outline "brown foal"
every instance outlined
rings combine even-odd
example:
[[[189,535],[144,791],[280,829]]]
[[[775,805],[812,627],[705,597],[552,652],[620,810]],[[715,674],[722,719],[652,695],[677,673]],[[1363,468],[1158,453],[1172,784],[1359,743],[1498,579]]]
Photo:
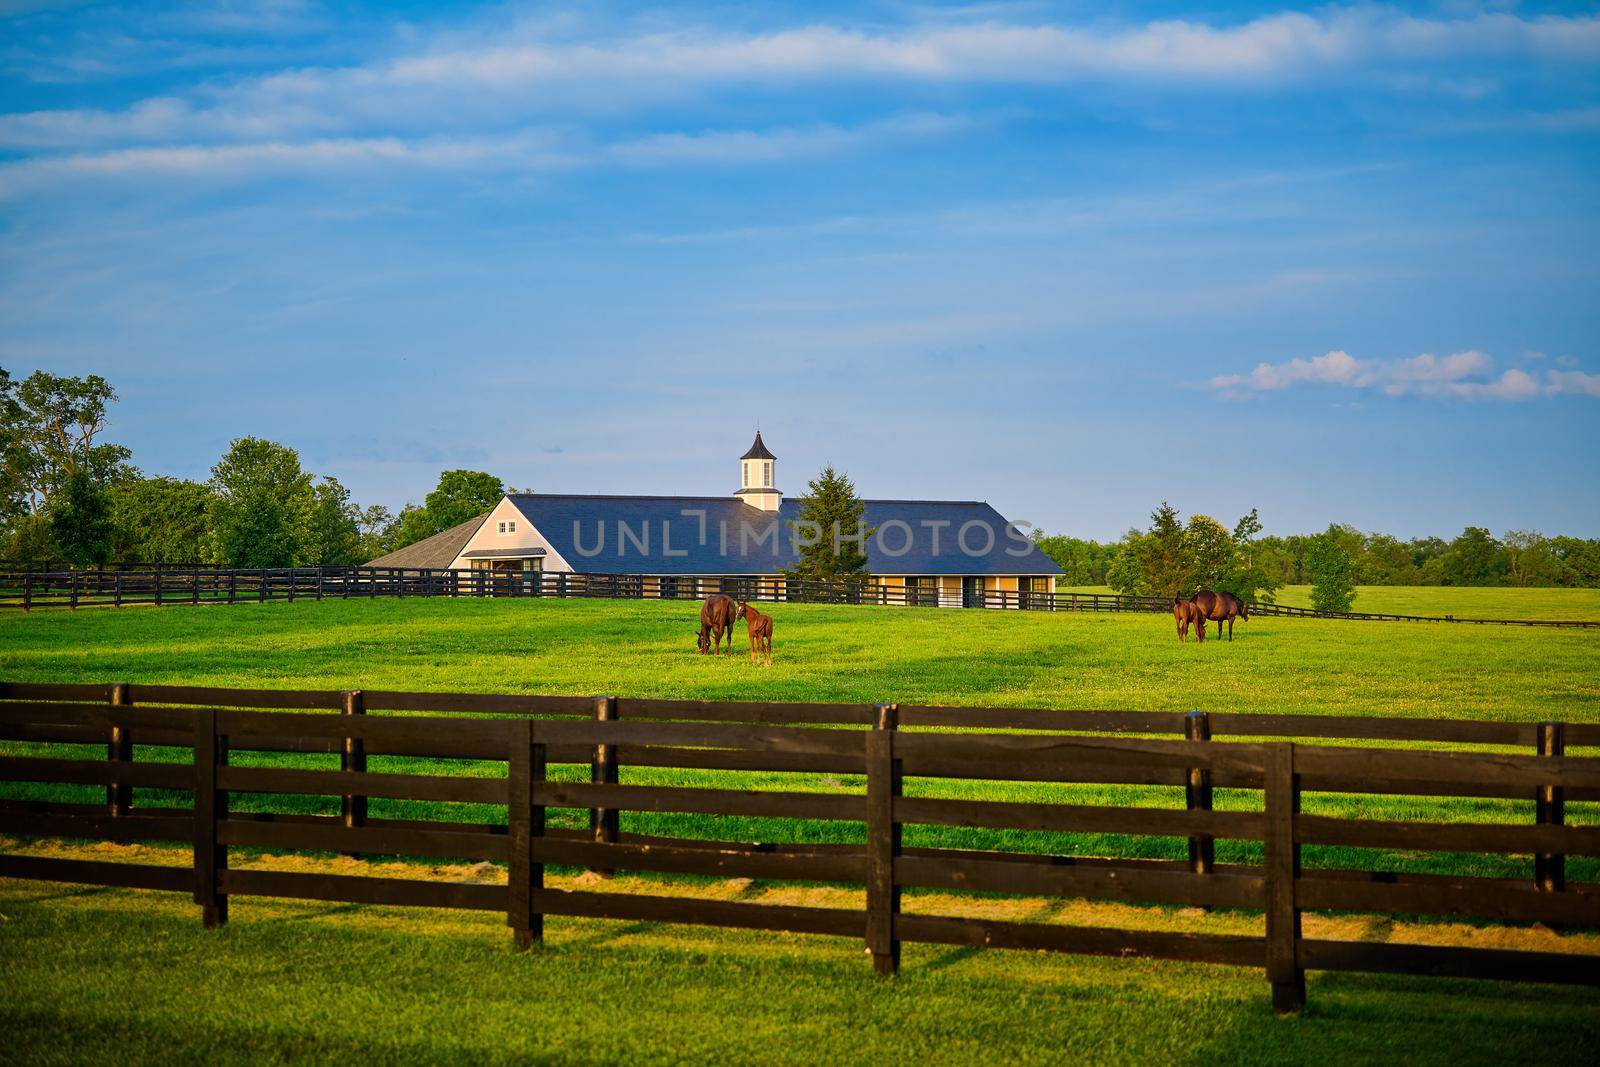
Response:
[[[759,656],[764,659],[764,665],[770,667],[772,663],[772,646],[773,618],[761,613],[746,602],[739,601],[735,618],[744,618],[747,622],[750,645],[751,663],[757,662]]]

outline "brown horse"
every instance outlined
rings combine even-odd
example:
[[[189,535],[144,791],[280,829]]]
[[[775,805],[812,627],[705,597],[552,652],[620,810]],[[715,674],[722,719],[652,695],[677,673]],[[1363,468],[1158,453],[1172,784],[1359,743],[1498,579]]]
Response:
[[[1197,628],[1199,641],[1204,642],[1206,617],[1195,604],[1181,598],[1175,598],[1173,604],[1173,613],[1175,620],[1177,633],[1181,641],[1187,641],[1190,624],[1194,623]]]
[[[1247,608],[1241,599],[1231,593],[1220,593],[1209,590],[1200,590],[1190,601],[1202,614],[1202,618],[1216,622],[1219,640],[1223,631],[1223,622],[1227,623],[1228,639],[1231,643],[1234,619],[1248,620]],[[1203,624],[1200,633],[1200,641],[1204,641]]]
[[[773,619],[769,616],[764,615],[745,602],[738,602],[736,618],[744,618],[747,622],[750,645],[751,663],[757,662],[758,655],[764,657],[764,665],[770,667],[772,663],[772,645]]]
[[[720,654],[720,646],[725,633],[727,638],[728,653],[731,654],[732,642],[732,626],[737,617],[738,605],[732,598],[721,594],[713,594],[703,602],[700,615],[700,625],[697,642],[700,653]]]

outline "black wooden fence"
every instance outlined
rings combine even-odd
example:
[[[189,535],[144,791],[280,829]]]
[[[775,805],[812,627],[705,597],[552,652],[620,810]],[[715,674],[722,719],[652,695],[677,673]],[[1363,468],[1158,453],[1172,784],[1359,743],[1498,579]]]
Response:
[[[1565,857],[1600,855],[1600,826],[1566,824],[1566,802],[1600,801],[1600,758],[1564,755],[1565,746],[1600,746],[1600,726],[1419,719],[766,703],[354,691],[296,692],[183,687],[0,684],[0,785],[59,782],[106,789],[103,803],[0,800],[0,830],[11,835],[193,843],[189,867],[0,854],[0,876],[191,892],[208,926],[226,922],[230,897],[257,896],[502,911],[520,948],[539,940],[546,915],[672,922],[837,935],[863,940],[879,972],[894,973],[903,941],[1179,959],[1264,968],[1279,1011],[1302,1005],[1306,970],[1341,970],[1600,984],[1600,955],[1307,939],[1299,921],[1303,910],[1444,915],[1561,927],[1600,926],[1600,884],[1567,882]],[[1229,935],[989,920],[902,907],[902,889],[1020,894],[1253,910],[1265,917],[1261,934]],[[570,892],[545,885],[547,865],[864,886],[863,908],[776,905],[597,889]],[[906,825],[1120,834],[1189,839],[1187,862],[904,846]],[[505,863],[509,880],[496,884],[229,868],[230,847],[444,857]],[[864,844],[767,844],[620,833],[619,810],[864,823]],[[1301,814],[1306,792],[1537,799],[1534,824],[1398,821]],[[1535,856],[1533,880],[1302,866],[1303,844]],[[1183,788],[1183,808],[955,799],[905,793],[905,782],[1125,783]],[[865,788],[826,792],[623,784],[620,766],[865,775]],[[369,818],[367,797],[503,806],[506,821],[492,824]],[[1518,745],[1527,755],[1321,745],[1286,741],[1216,742],[1227,735]],[[369,772],[373,755],[503,762],[504,776]],[[241,794],[341,796],[339,816],[232,810],[229,800]],[[231,765],[235,751],[339,754],[339,770]],[[104,761],[19,753],[19,744],[105,743]],[[1260,864],[1215,863],[1215,839],[1261,842]],[[192,792],[189,808],[133,804],[138,788]],[[589,810],[587,832],[549,826],[550,809]],[[134,743],[191,752],[177,763],[134,759]],[[1253,799],[1240,809],[1212,810],[1213,789],[1234,789]],[[550,766],[588,765],[588,782],[551,781]]]
[[[201,567],[166,566],[144,569],[23,571],[0,571],[0,605],[30,610],[35,608],[150,605],[164,606],[387,597],[566,597],[698,599],[719,591],[747,601],[1011,609],[1061,612],[1171,612],[1171,601],[1163,597],[1104,593],[943,589],[933,586],[803,581],[772,576],[706,577],[668,575],[370,567],[287,568],[236,570]],[[1464,623],[1600,629],[1600,621],[1514,620],[1324,611],[1270,604],[1253,604],[1248,610],[1255,615],[1356,620]]]

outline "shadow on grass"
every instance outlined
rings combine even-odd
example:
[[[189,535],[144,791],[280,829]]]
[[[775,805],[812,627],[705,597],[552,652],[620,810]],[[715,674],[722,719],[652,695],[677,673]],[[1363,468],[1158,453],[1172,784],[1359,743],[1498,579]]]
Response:
[[[25,904],[58,901],[99,896],[114,892],[114,888],[105,886],[85,886],[34,895],[11,898],[10,903],[17,904]]]

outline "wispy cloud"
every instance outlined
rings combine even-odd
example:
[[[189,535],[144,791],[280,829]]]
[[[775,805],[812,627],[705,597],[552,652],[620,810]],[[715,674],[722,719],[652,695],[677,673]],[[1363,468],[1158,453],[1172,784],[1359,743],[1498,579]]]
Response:
[[[141,147],[41,157],[0,165],[0,199],[63,181],[147,177],[218,177],[335,171],[366,167],[421,170],[489,169],[530,173],[616,165],[635,167],[769,164],[860,149],[873,145],[948,134],[972,127],[976,121],[963,116],[919,114],[891,118],[848,127],[829,125],[656,134],[597,145],[587,143],[563,130],[534,128],[481,137],[399,137],[333,138],[236,144]]]
[[[1374,83],[1394,88],[1400,76],[1425,89],[1433,66],[1495,59],[1544,67],[1600,62],[1600,16],[1538,17],[1486,12],[1462,18],[1416,18],[1382,6],[1266,15],[1237,25],[1173,19],[1119,25],[942,21],[874,31],[822,24],[740,35],[689,25],[667,32],[553,39],[543,25],[463,39],[458,33],[425,38],[410,53],[351,66],[294,67],[219,85],[201,84],[186,96],[148,99],[120,110],[62,109],[0,116],[0,144],[18,148],[78,148],[138,143],[147,139],[275,138],[331,136],[379,125],[391,134],[465,122],[527,123],[534,118],[676,100],[700,91],[744,84],[783,89],[865,80],[934,87],[952,84],[1069,85],[1100,82],[1223,86],[1301,84],[1334,74],[1346,79],[1370,70]]]
[[[1279,363],[1260,362],[1249,374],[1218,375],[1207,384],[1225,398],[1236,399],[1303,386],[1317,386],[1359,391],[1376,391],[1392,397],[1408,396],[1517,401],[1564,394],[1600,397],[1600,375],[1574,370],[1545,372],[1542,378],[1513,367],[1495,375],[1491,357],[1475,349],[1440,357],[1428,353],[1404,359],[1358,359],[1339,349],[1311,358],[1295,358]]]
[[[607,154],[613,159],[631,164],[656,165],[677,163],[742,164],[785,161],[791,159],[826,155],[869,147],[884,142],[957,133],[972,127],[975,121],[965,116],[919,114],[891,118],[850,127],[822,124],[808,127],[759,130],[713,130],[690,133],[676,132],[653,135],[611,146]]]

